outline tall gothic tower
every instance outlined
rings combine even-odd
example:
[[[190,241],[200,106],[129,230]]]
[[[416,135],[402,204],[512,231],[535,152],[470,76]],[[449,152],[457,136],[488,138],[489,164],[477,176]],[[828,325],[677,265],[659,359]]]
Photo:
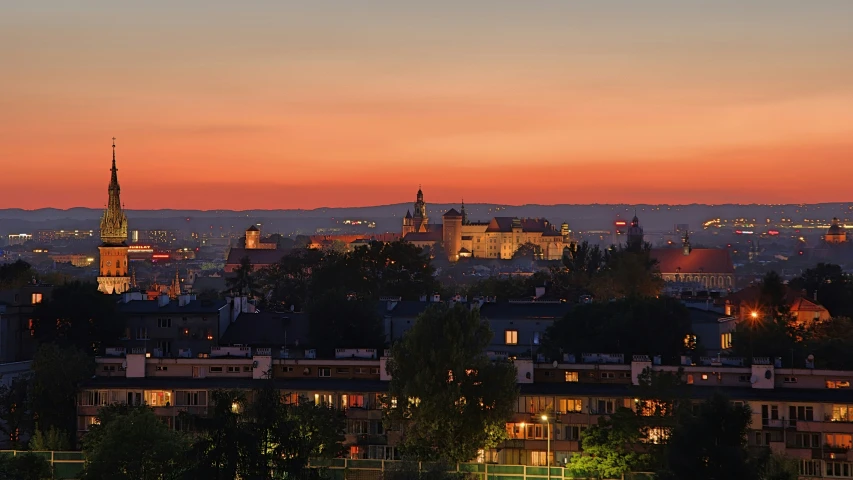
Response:
[[[130,287],[130,279],[128,272],[127,218],[122,209],[120,198],[120,187],[118,182],[115,153],[115,138],[113,138],[113,153],[111,173],[111,179],[108,190],[109,196],[108,203],[101,220],[100,227],[100,232],[102,243],[99,247],[99,267],[98,288],[102,293],[111,294],[119,294],[128,291]]]

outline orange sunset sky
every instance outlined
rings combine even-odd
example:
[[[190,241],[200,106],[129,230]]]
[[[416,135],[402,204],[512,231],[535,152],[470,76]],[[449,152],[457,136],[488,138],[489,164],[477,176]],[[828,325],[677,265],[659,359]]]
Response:
[[[1,208],[100,207],[106,202],[111,138],[115,135],[123,200],[128,208],[262,209],[373,205],[412,201],[420,183],[429,202],[560,203],[683,203],[848,201],[853,168],[853,0],[656,1],[491,0],[487,1],[179,1],[112,2],[44,0],[0,5],[0,111]]]

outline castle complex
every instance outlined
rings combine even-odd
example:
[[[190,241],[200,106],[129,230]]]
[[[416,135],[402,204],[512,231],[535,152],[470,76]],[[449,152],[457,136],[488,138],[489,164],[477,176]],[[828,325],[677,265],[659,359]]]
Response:
[[[487,222],[473,222],[468,220],[463,201],[459,211],[453,208],[443,214],[441,224],[430,224],[422,191],[418,189],[413,215],[409,210],[403,220],[402,234],[405,241],[421,247],[435,248],[436,244],[442,247],[448,259],[452,261],[467,257],[497,259],[511,259],[521,245],[530,244],[536,246],[540,259],[551,260],[560,260],[571,241],[568,223],[563,223],[559,230],[547,220],[540,218],[495,217]]]
[[[100,225],[100,232],[102,243],[99,247],[99,265],[98,288],[102,293],[111,294],[119,294],[128,291],[130,287],[130,278],[128,274],[128,247],[126,242],[128,233],[127,217],[123,211],[120,199],[120,188],[117,178],[117,173],[115,151],[115,138],[113,138],[113,153],[111,173],[111,179],[108,190],[109,197],[107,206],[102,217]]]

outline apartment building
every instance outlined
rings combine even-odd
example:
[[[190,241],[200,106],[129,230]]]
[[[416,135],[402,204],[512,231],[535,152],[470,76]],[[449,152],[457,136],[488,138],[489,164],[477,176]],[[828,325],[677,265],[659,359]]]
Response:
[[[702,357],[695,362],[685,357],[679,365],[661,365],[659,360],[638,356],[626,362],[621,355],[584,354],[577,361],[569,354],[561,362],[539,363],[523,359],[516,360],[520,392],[514,417],[507,424],[508,439],[495,449],[481,452],[480,462],[532,465],[561,464],[581,450],[580,433],[620,407],[636,408],[639,401],[638,375],[645,369],[674,372],[681,368],[689,397],[697,403],[717,392],[749,405],[753,413],[749,444],[793,457],[799,462],[801,478],[853,478],[853,391],[850,387],[853,371],[834,371],[809,368],[782,368],[769,358],[756,358],[749,362],[742,358]],[[386,356],[370,349],[339,349],[334,358],[320,359],[313,350],[236,347],[215,347],[201,358],[155,358],[143,349],[110,349],[107,356],[97,359],[97,375],[84,385],[78,400],[78,430],[83,435],[94,421],[99,406],[117,402],[151,405],[166,424],[181,429],[179,412],[207,413],[212,392],[219,389],[255,389],[271,374],[273,384],[291,402],[300,398],[346,410],[347,419],[346,442],[350,459],[397,459],[398,432],[384,431],[380,399],[390,379],[385,370]],[[666,435],[664,430],[652,433],[651,442]]]

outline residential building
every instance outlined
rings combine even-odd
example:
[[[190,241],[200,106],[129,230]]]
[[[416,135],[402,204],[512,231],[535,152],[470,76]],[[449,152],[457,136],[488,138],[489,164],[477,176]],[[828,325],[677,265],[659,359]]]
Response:
[[[239,297],[225,301],[206,301],[196,299],[195,295],[184,294],[172,299],[164,293],[150,299],[141,292],[128,292],[123,294],[117,308],[125,321],[125,332],[121,346],[126,349],[143,348],[155,358],[173,358],[193,356],[205,352],[209,352],[211,347],[218,345],[221,335],[241,311],[244,299]]]
[[[0,363],[25,361],[31,360],[35,351],[35,344],[33,326],[33,313],[37,305],[50,298],[54,287],[50,285],[30,284],[19,288],[0,291]]]
[[[737,317],[740,321],[764,318],[769,315],[768,306],[764,304],[760,285],[753,285],[728,295],[724,298],[726,314]],[[822,321],[831,318],[831,314],[826,308],[814,301],[805,298],[804,293],[784,286],[784,300],[791,318],[798,323],[807,324],[817,321]]]
[[[21,233],[19,234],[9,234],[7,238],[9,246],[19,245],[23,245],[27,242],[33,240],[33,234]]]
[[[748,437],[749,446],[768,449],[797,460],[801,478],[850,476],[853,471],[853,402],[850,388],[853,372],[780,367],[778,361],[766,358],[699,357],[696,362],[684,358],[681,365],[662,365],[659,359],[637,356],[625,362],[620,354],[582,354],[579,363],[566,356],[562,361],[549,363],[515,359],[520,392],[515,413],[506,426],[509,438],[496,449],[482,452],[480,462],[532,465],[561,464],[583,449],[579,437],[584,430],[621,407],[642,410],[638,377],[645,369],[681,374],[689,401],[700,402],[716,392],[723,392],[734,402],[749,405],[753,415]],[[401,433],[383,428],[380,399],[390,380],[385,368],[388,357],[374,350],[355,349],[339,350],[334,358],[320,359],[310,351],[298,352],[268,348],[215,347],[203,358],[155,358],[145,349],[109,352],[113,355],[97,358],[97,375],[85,383],[78,398],[78,430],[81,435],[93,424],[99,407],[113,402],[147,404],[169,425],[180,429],[179,412],[207,414],[212,392],[219,389],[253,389],[269,381],[290,401],[302,400],[331,406],[347,411],[346,444],[349,458],[395,459]],[[669,433],[664,427],[653,432],[650,441],[658,441]],[[541,415],[548,415],[548,422],[541,421]]]

